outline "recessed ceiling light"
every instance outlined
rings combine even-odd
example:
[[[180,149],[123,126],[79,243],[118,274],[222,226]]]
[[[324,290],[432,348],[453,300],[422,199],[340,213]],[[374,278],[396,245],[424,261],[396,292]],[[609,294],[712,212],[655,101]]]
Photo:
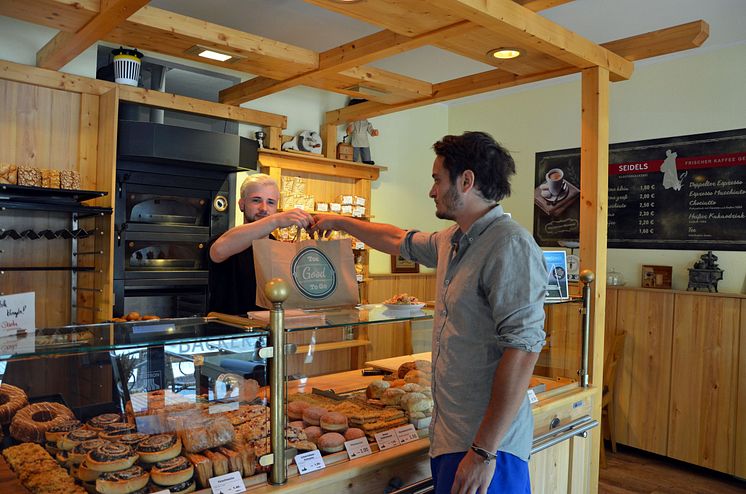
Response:
[[[488,56],[498,59],[510,59],[515,58],[521,55],[520,49],[512,48],[508,48],[502,47],[504,48],[499,48],[492,50],[488,52]]]
[[[215,50],[215,49],[203,47],[204,46],[195,45],[184,51],[185,53],[216,61],[233,63],[243,58],[238,55]]]
[[[233,57],[230,55],[220,53],[210,50],[204,50],[197,54],[198,56],[206,58],[223,62],[228,60]]]

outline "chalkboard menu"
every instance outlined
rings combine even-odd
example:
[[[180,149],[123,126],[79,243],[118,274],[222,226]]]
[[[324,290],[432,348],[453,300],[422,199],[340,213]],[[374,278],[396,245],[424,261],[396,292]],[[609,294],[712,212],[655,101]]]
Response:
[[[746,129],[632,142],[611,145],[609,152],[608,215],[608,248],[623,248],[714,250],[746,250]],[[580,148],[536,153],[534,236],[541,247],[560,246],[563,241],[577,241],[579,237]]]

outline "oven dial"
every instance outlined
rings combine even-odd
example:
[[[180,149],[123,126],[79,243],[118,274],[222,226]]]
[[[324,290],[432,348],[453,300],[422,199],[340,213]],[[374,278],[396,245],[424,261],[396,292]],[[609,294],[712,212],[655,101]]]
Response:
[[[216,196],[213,202],[213,206],[215,210],[219,212],[223,212],[227,209],[228,205],[228,201],[224,196],[220,195]]]

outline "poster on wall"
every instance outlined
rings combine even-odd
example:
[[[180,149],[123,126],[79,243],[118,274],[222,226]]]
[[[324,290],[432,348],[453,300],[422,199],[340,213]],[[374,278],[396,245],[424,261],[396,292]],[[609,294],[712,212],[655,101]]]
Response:
[[[613,144],[609,150],[608,207],[608,248],[717,250],[746,250],[746,129]],[[541,247],[555,247],[566,241],[577,241],[579,237],[580,148],[537,153],[534,198],[534,237]]]

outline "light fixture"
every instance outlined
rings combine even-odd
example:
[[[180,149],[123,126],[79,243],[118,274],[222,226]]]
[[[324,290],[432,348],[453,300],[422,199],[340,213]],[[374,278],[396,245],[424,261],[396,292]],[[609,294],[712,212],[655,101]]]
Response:
[[[490,57],[503,60],[516,58],[521,55],[521,51],[516,48],[501,47],[501,48],[494,49],[489,51],[488,54]]]
[[[228,62],[233,63],[242,58],[234,54],[223,52],[197,45],[195,45],[184,51],[185,53],[221,62]]]

